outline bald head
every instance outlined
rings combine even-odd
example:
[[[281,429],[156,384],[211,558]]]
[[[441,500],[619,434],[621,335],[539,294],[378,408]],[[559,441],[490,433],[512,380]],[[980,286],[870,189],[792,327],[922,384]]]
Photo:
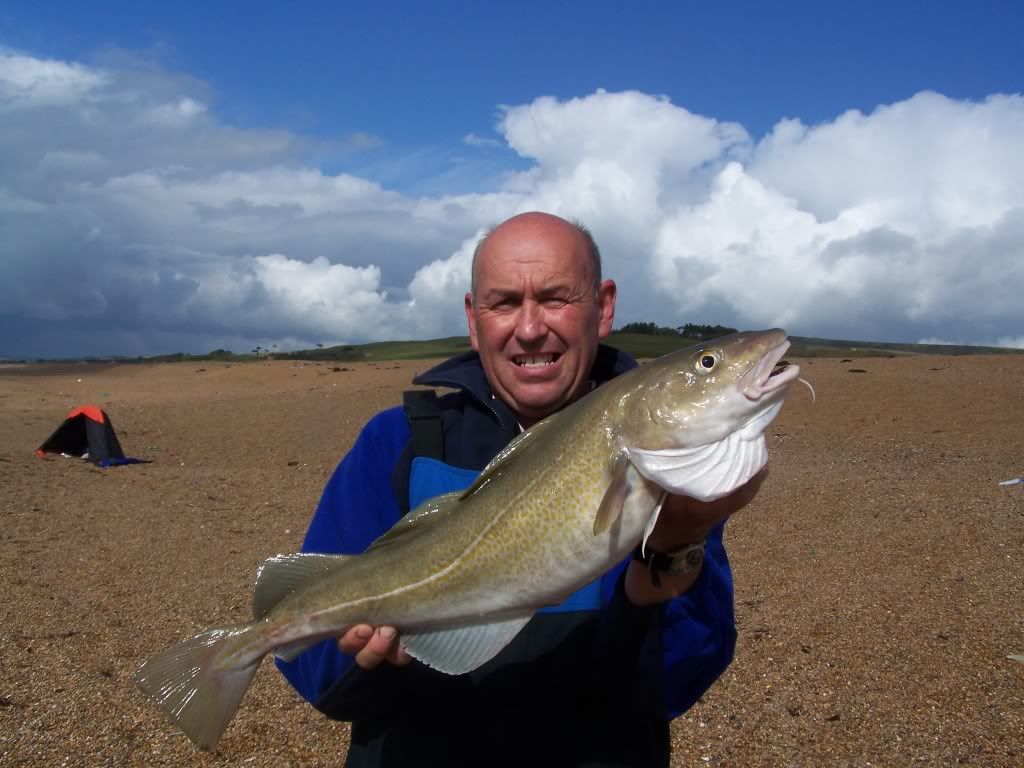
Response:
[[[478,242],[474,250],[471,269],[471,293],[474,299],[477,295],[478,279],[478,266],[490,243],[518,237],[546,237],[563,240],[573,239],[583,246],[588,256],[590,276],[596,294],[602,281],[601,258],[599,249],[590,231],[582,224],[575,220],[569,221],[554,215],[541,212],[528,212],[513,217],[500,224],[489,227]]]

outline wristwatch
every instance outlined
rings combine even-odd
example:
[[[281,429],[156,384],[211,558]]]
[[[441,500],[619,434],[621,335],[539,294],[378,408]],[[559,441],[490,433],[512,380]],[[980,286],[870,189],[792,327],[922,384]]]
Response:
[[[649,549],[643,554],[639,545],[633,552],[633,559],[647,566],[650,571],[652,583],[656,586],[660,586],[659,572],[674,575],[685,575],[696,571],[701,565],[704,559],[706,539],[699,542],[687,544],[671,552],[666,553],[654,552]]]

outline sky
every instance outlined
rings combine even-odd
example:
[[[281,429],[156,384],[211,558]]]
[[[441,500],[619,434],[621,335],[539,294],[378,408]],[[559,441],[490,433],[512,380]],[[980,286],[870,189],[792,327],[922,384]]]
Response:
[[[616,322],[715,323],[741,328],[782,327],[794,335],[866,340],[1024,346],[1024,48],[1018,40],[1024,17],[1016,2],[645,3],[308,2],[287,10],[275,3],[32,3],[15,0],[0,9],[0,358],[131,355],[304,346],[465,334],[462,304],[473,246],[484,228],[522,211],[542,210],[581,220],[591,228],[602,250],[605,275],[620,284]]]

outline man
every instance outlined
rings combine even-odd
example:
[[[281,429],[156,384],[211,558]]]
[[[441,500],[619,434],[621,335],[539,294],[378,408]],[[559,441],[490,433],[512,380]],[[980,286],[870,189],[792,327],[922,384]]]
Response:
[[[348,766],[461,765],[645,766],[669,764],[668,722],[695,702],[731,661],[735,642],[731,572],[721,539],[723,521],[753,497],[759,478],[731,496],[709,504],[670,496],[647,543],[658,555],[653,562],[625,562],[557,607],[542,609],[508,647],[481,668],[465,675],[447,676],[409,659],[393,627],[356,626],[336,642],[326,641],[279,668],[303,696],[331,718],[353,721]],[[468,486],[486,463],[520,432],[636,364],[629,356],[598,343],[613,329],[616,283],[601,279],[599,250],[586,229],[549,214],[528,213],[513,217],[488,233],[477,247],[465,307],[473,352],[452,359],[415,378],[417,384],[456,388],[420,412],[410,407],[413,425],[401,407],[380,413],[368,423],[326,487],[304,542],[304,551],[360,553],[418,503],[437,494]]]

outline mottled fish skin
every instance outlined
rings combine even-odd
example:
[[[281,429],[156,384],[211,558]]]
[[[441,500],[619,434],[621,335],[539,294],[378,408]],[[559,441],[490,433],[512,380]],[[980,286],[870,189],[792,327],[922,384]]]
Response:
[[[767,460],[762,432],[778,410],[798,368],[772,372],[788,345],[782,330],[734,334],[667,355],[619,377],[533,427],[494,460],[465,494],[425,503],[363,554],[325,562],[330,571],[299,584],[262,617],[242,626],[201,635],[150,660],[139,670],[138,681],[200,747],[213,747],[236,709],[240,698],[262,656],[275,650],[337,636],[357,623],[394,625],[406,637],[445,628],[482,626],[505,619],[526,621],[537,607],[557,603],[622,560],[638,544],[667,489],[716,498],[747,481]],[[595,535],[595,517],[609,487],[626,482],[621,509],[608,527]],[[203,707],[217,715],[212,726],[196,725],[196,692]],[[226,697],[208,689],[224,680],[236,681]],[[514,635],[517,624],[499,632]],[[174,668],[187,662],[189,674]]]

